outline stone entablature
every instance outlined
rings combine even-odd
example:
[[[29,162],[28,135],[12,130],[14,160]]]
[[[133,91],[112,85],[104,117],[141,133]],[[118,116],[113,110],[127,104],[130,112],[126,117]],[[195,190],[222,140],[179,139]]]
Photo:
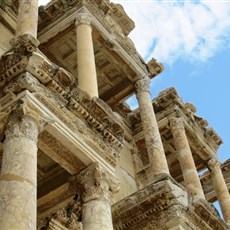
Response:
[[[162,124],[167,126],[167,121],[164,121],[165,119],[169,121],[170,117],[176,116],[177,117],[182,117],[185,123],[185,127],[187,131],[191,134],[194,139],[198,144],[200,141],[200,145],[205,142],[205,144],[209,149],[211,154],[215,154],[215,153],[218,148],[222,143],[222,140],[214,130],[214,129],[208,126],[208,122],[204,119],[199,117],[195,114],[196,110],[195,106],[190,103],[184,103],[179,96],[174,88],[170,88],[161,92],[152,102],[158,123],[160,126],[162,122]],[[142,127],[140,121],[139,108],[133,112],[129,116],[134,124],[135,122],[134,131],[134,136],[142,132]],[[196,133],[193,131],[196,130]]]
[[[131,62],[132,64],[132,68],[136,73],[137,77],[144,74],[148,74],[150,78],[154,77],[163,71],[163,65],[153,58],[147,64],[138,53],[133,43],[129,37],[126,36],[133,30],[135,26],[133,22],[126,14],[122,6],[118,4],[113,3],[106,0],[100,1],[87,0],[87,1],[78,0],[68,1],[64,1],[56,0],[45,6],[41,6],[39,9],[39,17],[40,17],[38,30],[39,40],[41,37],[41,42],[47,42],[47,40],[51,38],[48,34],[56,35],[56,34],[65,29],[62,25],[70,26],[82,11],[87,11],[92,17],[92,26],[99,31],[102,40],[105,40],[103,45],[118,55],[126,62],[127,67],[128,69]],[[56,25],[57,27],[55,32]]]
[[[114,166],[116,165],[119,150],[122,148],[124,139],[124,131],[122,118],[116,113],[114,113],[108,105],[98,98],[94,97],[91,99],[88,94],[78,88],[74,76],[50,62],[43,55],[38,52],[34,52],[38,44],[37,40],[26,35],[18,38],[12,41],[13,46],[12,50],[5,54],[0,61],[1,70],[0,77],[1,81],[0,86],[3,90],[2,99],[2,105],[7,102],[7,98],[13,93],[15,95],[26,89],[34,93],[34,95],[52,111],[57,113],[56,116],[65,120],[65,115],[60,115],[64,108],[70,111],[68,113],[73,113],[72,118],[79,119],[83,121],[80,133],[81,132],[88,136],[88,131],[83,131],[90,128],[91,132],[97,134],[101,140],[101,144],[105,146],[107,154],[106,160]],[[74,131],[77,130],[76,125]]]
[[[143,189],[113,205],[112,209],[113,213],[114,229],[119,230],[128,229],[126,230],[147,229],[166,229],[166,225],[170,229],[174,227],[176,229],[180,229],[178,223],[172,223],[175,219],[179,218],[184,229],[207,229],[220,230],[229,229],[228,227],[221,219],[218,215],[214,207],[203,200],[193,201],[181,187],[173,180],[169,177],[162,177]]]

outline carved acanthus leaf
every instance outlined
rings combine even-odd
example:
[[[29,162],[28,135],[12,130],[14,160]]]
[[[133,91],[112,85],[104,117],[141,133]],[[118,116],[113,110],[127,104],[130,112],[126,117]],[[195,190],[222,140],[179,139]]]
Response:
[[[113,197],[113,195],[119,191],[119,184],[117,180],[113,175],[108,172],[98,163],[93,163],[77,175],[76,179],[78,183],[82,185],[84,190],[82,199],[83,198],[84,202],[87,202],[91,200],[98,199],[106,199],[110,202]]]

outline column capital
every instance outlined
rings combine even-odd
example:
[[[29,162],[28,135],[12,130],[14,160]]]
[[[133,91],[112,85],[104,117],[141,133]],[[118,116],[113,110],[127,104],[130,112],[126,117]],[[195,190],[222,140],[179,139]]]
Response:
[[[85,12],[81,12],[83,13],[79,13],[76,18],[75,23],[76,27],[77,26],[81,24],[84,24],[91,25],[92,20],[89,14]]]
[[[137,80],[135,83],[135,87],[137,91],[138,92],[136,93],[141,92],[145,91],[150,93],[150,82],[151,82],[149,78],[142,78],[144,79]]]
[[[209,169],[211,172],[216,170],[220,170],[221,163],[220,162],[217,158],[213,157],[209,160],[208,159],[207,165]]]
[[[168,120],[170,121],[170,126],[172,130],[177,129],[184,129],[182,130],[186,129],[184,127],[184,123],[182,118],[180,117],[172,117]]]
[[[35,142],[37,142],[37,139],[39,130],[40,120],[41,114],[34,108],[32,108],[30,104],[25,100],[20,100],[14,107],[9,115],[8,121],[6,127],[5,134],[7,138],[23,136],[28,138],[34,141]]]
[[[84,190],[83,193],[83,201],[86,202],[97,199],[95,200],[105,199],[109,201],[112,199],[113,195],[119,191],[119,184],[117,180],[113,175],[108,172],[98,163],[93,163],[77,175],[77,182],[80,183]]]

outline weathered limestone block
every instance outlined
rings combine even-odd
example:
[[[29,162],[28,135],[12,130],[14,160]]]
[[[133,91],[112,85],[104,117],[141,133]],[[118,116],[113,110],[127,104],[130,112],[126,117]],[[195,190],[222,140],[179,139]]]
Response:
[[[80,173],[77,177],[77,181],[82,185],[84,190],[82,200],[83,198],[82,217],[83,229],[88,230],[112,230],[113,228],[111,210],[111,201],[114,193],[118,192],[119,187],[117,182],[113,176],[101,167],[98,163],[94,163]]]
[[[77,49],[78,79],[78,86],[85,91],[92,97],[96,96],[97,98],[98,96],[98,88],[95,61],[93,44],[92,33],[92,26],[90,25],[91,21],[90,16],[86,13],[80,13],[77,18],[76,23],[77,45]]]
[[[148,153],[151,166],[151,175],[154,176],[163,173],[169,174],[169,172],[167,162],[162,143],[160,134],[152,104],[150,94],[150,79],[146,78],[147,79],[142,79],[137,81],[135,85],[137,93],[137,97],[140,109],[140,112],[141,120],[144,132],[146,146]]]
[[[170,119],[170,123],[173,136],[175,144],[177,151],[177,156],[180,163],[181,168],[184,180],[188,193],[189,193],[194,196],[205,199],[201,184],[192,155],[188,141],[186,135],[182,118],[176,118],[174,117]]]
[[[210,171],[213,184],[216,192],[217,198],[219,202],[224,219],[227,223],[228,224],[230,225],[230,195],[221,170],[220,163],[216,158],[211,158],[208,162],[208,167]]]

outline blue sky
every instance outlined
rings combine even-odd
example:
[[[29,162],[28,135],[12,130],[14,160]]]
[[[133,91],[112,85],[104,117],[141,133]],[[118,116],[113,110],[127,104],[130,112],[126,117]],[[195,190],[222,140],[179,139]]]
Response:
[[[130,36],[139,52],[147,61],[153,57],[159,60],[165,67],[165,71],[156,78],[152,80],[151,86],[152,98],[156,97],[159,92],[169,87],[175,87],[183,101],[193,103],[197,109],[197,115],[205,118],[221,137],[224,142],[219,149],[218,156],[222,162],[230,157],[230,108],[229,104],[230,94],[229,80],[230,72],[230,0],[194,0],[192,1],[180,0],[113,0],[113,2],[122,4],[129,16],[134,20],[136,27]],[[129,100],[129,104],[134,108],[137,102],[133,98]],[[46,4],[49,0],[39,0],[39,4]]]

